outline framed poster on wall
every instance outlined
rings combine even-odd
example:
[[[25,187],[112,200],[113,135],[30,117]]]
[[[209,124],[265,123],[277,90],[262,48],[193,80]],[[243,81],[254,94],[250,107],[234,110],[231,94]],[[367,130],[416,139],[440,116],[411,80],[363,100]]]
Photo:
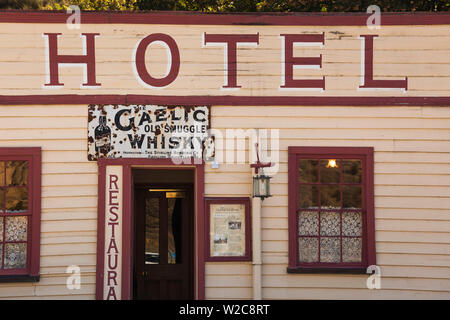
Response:
[[[206,261],[251,261],[251,231],[250,226],[251,222],[250,217],[250,198],[241,197],[231,198],[224,197],[222,198],[205,198],[206,208],[206,251]]]

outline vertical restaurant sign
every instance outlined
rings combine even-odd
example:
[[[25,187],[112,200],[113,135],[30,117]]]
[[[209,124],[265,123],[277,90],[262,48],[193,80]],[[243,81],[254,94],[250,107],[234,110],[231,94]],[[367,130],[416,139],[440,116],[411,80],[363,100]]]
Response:
[[[102,157],[111,158],[202,158],[210,124],[210,110],[208,106],[170,106],[148,105],[89,105],[88,124],[88,160],[92,161]]]
[[[104,263],[103,296],[104,300],[121,300],[122,273],[122,214],[123,210],[122,197],[122,166],[106,166],[105,197],[105,220]]]

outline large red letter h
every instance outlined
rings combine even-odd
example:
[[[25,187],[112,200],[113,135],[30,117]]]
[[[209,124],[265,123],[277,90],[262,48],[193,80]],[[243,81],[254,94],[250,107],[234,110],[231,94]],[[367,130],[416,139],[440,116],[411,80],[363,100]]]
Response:
[[[62,33],[44,33],[44,36],[48,36],[48,46],[47,53],[48,59],[47,79],[45,86],[63,86],[64,84],[59,82],[59,64],[85,64],[86,66],[84,74],[84,82],[81,86],[100,86],[101,84],[96,82],[95,59],[95,36],[100,35],[97,33],[82,33],[81,35],[85,37],[84,44],[84,55],[66,55],[58,54],[58,48],[57,41],[58,37]]]

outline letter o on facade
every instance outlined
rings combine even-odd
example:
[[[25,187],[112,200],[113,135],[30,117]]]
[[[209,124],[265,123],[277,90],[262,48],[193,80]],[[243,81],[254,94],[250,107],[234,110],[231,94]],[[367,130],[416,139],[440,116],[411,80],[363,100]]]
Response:
[[[141,40],[137,47],[135,57],[136,70],[140,79],[148,85],[154,87],[165,87],[174,81],[178,75],[180,66],[180,56],[178,47],[174,39],[166,34],[156,33],[148,36]],[[145,64],[145,56],[148,46],[155,42],[160,42],[167,46],[169,59],[168,64],[169,65],[168,72],[163,78],[155,78],[150,75]]]

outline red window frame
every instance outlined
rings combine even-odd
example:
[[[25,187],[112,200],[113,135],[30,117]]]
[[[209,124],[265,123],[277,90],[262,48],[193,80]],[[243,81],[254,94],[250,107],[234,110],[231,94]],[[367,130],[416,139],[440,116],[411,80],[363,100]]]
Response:
[[[28,212],[19,214],[15,213],[0,212],[2,218],[8,216],[28,216],[27,234],[27,260],[25,268],[8,269],[4,269],[3,263],[0,272],[0,282],[25,281],[39,281],[40,255],[40,229],[41,207],[41,147],[21,147],[19,148],[0,148],[0,162],[7,161],[28,161],[28,181],[27,185],[28,191]],[[6,229],[6,218],[3,225]],[[1,245],[5,246],[3,239]],[[7,185],[0,188],[7,188]],[[3,255],[6,249],[3,248]],[[5,229],[3,233],[5,237]]]
[[[288,169],[289,223],[289,264],[287,270],[288,273],[366,273],[368,265],[376,265],[375,242],[374,209],[374,172],[373,147],[288,147]],[[322,159],[324,158],[331,159],[360,159],[362,162],[362,230],[362,259],[361,263],[326,263],[322,262],[304,263],[299,262],[298,225],[298,159]]]

